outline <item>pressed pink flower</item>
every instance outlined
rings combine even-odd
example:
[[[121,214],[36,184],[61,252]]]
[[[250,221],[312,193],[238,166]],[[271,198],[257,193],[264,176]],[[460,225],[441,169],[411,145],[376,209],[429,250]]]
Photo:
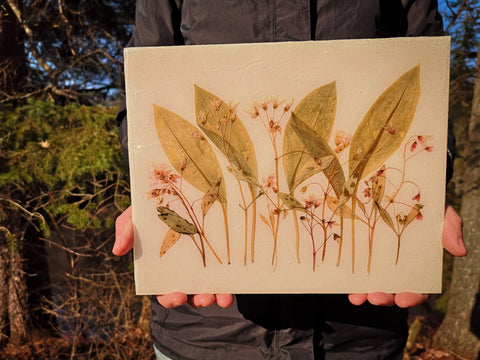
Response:
[[[162,193],[162,189],[160,189],[154,188],[156,189],[151,189],[151,190],[147,192],[147,198],[150,199],[159,197]]]
[[[192,137],[195,139],[197,139],[204,140],[204,136],[197,131],[195,131],[192,133]]]
[[[271,101],[273,109],[276,109],[285,102],[285,99],[280,99],[278,95],[274,95],[276,96],[273,96]]]
[[[364,197],[369,198],[373,197],[372,196],[372,189],[369,187],[365,188],[363,191]]]
[[[335,220],[330,220],[325,222],[327,226],[331,229],[335,223]]]
[[[386,130],[389,134],[394,135],[396,132],[396,128],[392,126],[388,126],[386,129]]]
[[[305,200],[305,207],[308,209],[312,207],[316,208],[320,206],[322,204],[323,200],[322,198],[315,194],[310,194]]]
[[[167,182],[175,183],[180,177],[178,174],[172,173],[172,170],[167,168],[165,164],[162,163],[161,165],[155,166],[152,167],[152,177],[155,181],[159,181],[161,183],[169,183]]]
[[[416,149],[418,144],[416,140],[414,141],[413,142],[410,147],[410,152],[416,151],[414,150]]]
[[[418,135],[416,139],[421,146],[422,150],[427,150],[425,151],[429,152],[433,151],[433,147],[430,143],[433,137],[430,135]]]
[[[422,221],[423,220],[423,216],[421,212],[419,211],[416,217],[417,222],[418,221]]]
[[[294,98],[290,98],[292,99],[287,103],[285,104],[284,108],[284,112],[285,112],[289,111],[294,101]]]
[[[267,178],[263,178],[262,181],[262,187],[266,189],[272,189],[272,191],[276,193],[277,192],[276,185],[276,181],[275,176],[274,174],[270,174]]]
[[[412,200],[415,200],[413,201],[419,202],[420,200],[420,192],[418,193],[413,197],[412,196]]]
[[[281,126],[276,122],[272,120],[270,120],[269,125],[270,132],[273,133],[277,132],[280,133],[281,131]]]

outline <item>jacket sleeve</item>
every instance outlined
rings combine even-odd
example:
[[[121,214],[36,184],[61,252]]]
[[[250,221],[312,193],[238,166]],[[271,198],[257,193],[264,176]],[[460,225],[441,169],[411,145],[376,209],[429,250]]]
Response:
[[[437,0],[408,0],[406,7],[408,21],[407,36],[440,36],[444,35],[442,18],[438,10],[438,4]],[[452,178],[454,162],[456,152],[455,139],[451,128],[449,125],[448,138],[447,161],[447,172],[446,174],[447,182]]]
[[[183,39],[180,32],[180,19],[182,0],[138,0],[136,5],[135,24],[134,34],[128,46],[133,47],[159,46],[178,45],[183,44]],[[122,91],[123,99],[116,119],[119,130],[119,136],[122,149],[128,160],[127,113],[124,90],[124,84],[122,84]]]
[[[407,22],[408,24],[406,36],[439,36],[444,35],[442,17],[438,10],[438,4],[437,0],[402,0],[405,5],[405,9],[407,13]]]

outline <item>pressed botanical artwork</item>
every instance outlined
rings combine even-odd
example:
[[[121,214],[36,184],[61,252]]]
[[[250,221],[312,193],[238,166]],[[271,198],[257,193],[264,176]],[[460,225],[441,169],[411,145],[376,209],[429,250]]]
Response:
[[[156,294],[169,292],[304,293],[386,291],[439,292],[440,288],[447,124],[449,38],[397,39],[128,49],[126,53],[127,96],[133,213],[135,232],[135,265],[137,293]]]

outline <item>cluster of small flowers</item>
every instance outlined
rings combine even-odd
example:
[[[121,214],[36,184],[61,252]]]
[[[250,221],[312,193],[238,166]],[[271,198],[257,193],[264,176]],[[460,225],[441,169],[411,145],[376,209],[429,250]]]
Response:
[[[262,181],[262,185],[263,189],[267,190],[270,189],[275,193],[279,192],[278,191],[275,176],[274,174],[270,174],[267,178],[263,178]]]
[[[286,99],[280,99],[278,95],[272,96],[270,95],[265,97],[263,102],[253,101],[250,102],[248,107],[244,111],[253,118],[257,118],[260,114],[260,109],[266,112],[271,104],[272,109],[276,110],[278,108],[283,104],[283,111],[288,113],[293,103],[294,99],[292,98],[289,102],[284,105]]]
[[[378,184],[380,175],[381,176],[383,176],[385,169],[383,168],[381,169],[376,171],[375,175],[373,175],[366,181],[364,181],[366,187],[363,191],[364,196],[367,198],[371,198],[372,196],[372,189],[374,184]]]
[[[323,199],[317,195],[315,194],[311,194],[306,198],[304,199],[305,203],[305,208],[307,209],[314,208],[318,208],[323,203]]]
[[[153,180],[162,184],[171,182],[172,183],[176,183],[177,179],[181,176],[175,173],[172,173],[172,170],[166,167],[166,165],[162,163],[163,164],[152,166],[151,173],[152,171],[152,178]]]
[[[156,187],[147,192],[147,198],[150,199],[156,198],[160,205],[163,201],[163,196],[166,194],[175,196],[177,193],[173,186],[177,181],[180,177],[180,175],[173,173],[171,169],[167,168],[165,164],[161,164],[152,166],[151,173],[151,177],[153,181],[152,186]],[[184,165],[181,166],[184,168]]]
[[[432,152],[433,150],[433,146],[429,144],[429,142],[432,138],[432,136],[428,135],[417,135],[410,146],[410,152],[414,152],[418,147],[419,144],[420,146],[419,152],[420,151],[424,150],[428,152]]]
[[[338,154],[348,147],[351,143],[352,138],[350,134],[346,134],[344,130],[336,130],[334,138],[335,147],[334,151]]]

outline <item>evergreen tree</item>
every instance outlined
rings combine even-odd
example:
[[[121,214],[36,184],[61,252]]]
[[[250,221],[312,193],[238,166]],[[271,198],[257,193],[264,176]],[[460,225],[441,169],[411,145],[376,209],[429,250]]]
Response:
[[[87,103],[101,103],[119,88],[122,74],[122,51],[131,36],[135,4],[134,0],[8,0],[0,0],[1,19],[0,24],[0,91],[0,102],[24,99],[30,97]],[[1,73],[10,75],[1,77]]]

